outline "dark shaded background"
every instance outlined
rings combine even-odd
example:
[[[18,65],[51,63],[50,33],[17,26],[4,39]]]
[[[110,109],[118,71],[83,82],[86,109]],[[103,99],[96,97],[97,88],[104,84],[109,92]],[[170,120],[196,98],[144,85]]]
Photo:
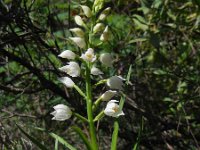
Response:
[[[124,108],[125,116],[120,119],[120,137],[118,145],[121,150],[128,150],[137,145],[139,149],[188,149],[199,149],[200,133],[200,42],[200,4],[198,0],[179,0],[175,1],[163,0],[106,0],[104,8],[111,6],[112,12],[106,21],[111,28],[114,37],[109,44],[103,45],[106,50],[114,53],[115,57],[114,69],[107,71],[105,78],[117,73],[126,78],[130,65],[132,66],[131,83],[127,85],[124,91],[127,95]],[[67,39],[71,34],[68,29],[76,26],[73,20],[73,16],[80,13],[79,5],[81,3],[92,7],[92,1],[39,0],[0,0],[0,112],[0,149],[37,149],[29,140],[24,137],[15,124],[16,123],[22,125],[27,132],[44,142],[52,150],[54,146],[54,141],[49,136],[30,127],[31,126],[38,126],[62,136],[70,143],[75,145],[79,149],[83,149],[83,144],[69,126],[78,123],[86,134],[87,132],[86,126],[74,118],[65,122],[56,122],[51,120],[50,112],[53,106],[59,103],[65,103],[71,106],[82,115],[86,114],[85,106],[81,98],[73,89],[66,89],[58,82],[57,78],[63,75],[57,70],[65,61],[57,59],[57,55],[64,49],[76,49]],[[98,130],[101,145],[102,149],[109,149],[111,138],[113,122],[112,118],[105,118],[100,122]],[[96,93],[100,93],[107,88],[103,86],[94,89],[94,98]],[[79,78],[76,82],[81,88],[83,79]],[[92,82],[96,83],[95,78]]]

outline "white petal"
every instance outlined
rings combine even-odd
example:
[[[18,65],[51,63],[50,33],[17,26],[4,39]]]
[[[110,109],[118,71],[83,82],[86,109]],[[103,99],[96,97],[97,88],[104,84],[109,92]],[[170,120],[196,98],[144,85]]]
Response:
[[[123,90],[123,85],[124,85],[123,81],[120,77],[116,76],[114,76],[110,77],[107,81],[107,85],[112,89],[116,89]]]
[[[63,77],[59,78],[59,81],[63,83],[66,87],[70,88],[74,88],[72,87],[76,84],[68,77]]]
[[[110,100],[108,103],[108,104],[111,103],[118,103],[120,101],[114,100]]]
[[[60,54],[58,56],[62,58],[73,59],[75,59],[75,55],[76,57],[75,53],[70,50],[66,50],[64,51]]]
[[[101,71],[99,71],[101,70],[93,66],[91,69],[91,74],[94,75],[100,75],[104,73]]]
[[[111,116],[115,113],[114,110],[110,109],[105,109],[104,112],[107,116]]]
[[[110,37],[109,31],[108,30],[108,26],[105,27],[107,28],[105,28],[103,33],[102,34],[100,38],[101,41],[108,41]]]
[[[51,113],[51,115],[55,116],[51,119],[54,120],[63,121],[70,118],[72,114],[72,113],[71,109],[67,106],[63,104],[59,104],[53,107],[53,108],[56,110]]]
[[[92,12],[90,8],[88,6],[82,5],[81,6],[81,7],[84,13],[88,18],[92,16]]]
[[[105,114],[109,116],[116,117],[123,115],[124,115],[123,110],[122,112],[119,108],[119,105],[116,103],[119,101],[115,100],[111,100],[107,103],[106,107],[104,111]]]
[[[60,67],[59,70],[63,72],[67,72],[68,68],[69,68],[67,64],[66,66]]]
[[[114,96],[116,96],[114,95],[118,92],[116,91],[109,90],[107,91],[103,94],[102,93],[102,97],[101,95],[103,101],[108,101],[109,100]]]
[[[123,111],[119,111],[116,116],[119,117],[117,116],[125,115]]]
[[[70,38],[78,47],[83,48],[86,46],[85,40],[83,38],[77,37],[70,37]]]
[[[100,55],[100,62],[104,65],[108,67],[112,67],[112,64],[113,60],[112,55],[109,53],[104,53]]]
[[[73,18],[75,19],[75,23],[80,26],[83,26],[84,24],[84,23],[81,17],[77,15]]]
[[[93,62],[96,60],[96,55],[94,55],[94,50],[91,48],[90,48],[84,53],[86,54],[82,54],[80,58],[81,58],[86,61]]]
[[[99,17],[99,20],[105,20],[105,19],[110,12],[111,8],[109,7],[104,10],[102,12]]]
[[[105,20],[107,16],[106,14],[100,14],[99,19],[100,20]]]
[[[63,104],[58,104],[52,108],[56,109],[68,109],[69,107]]]
[[[64,66],[58,69],[60,70],[67,73],[68,74],[73,77],[77,77],[80,76],[80,68],[78,64],[79,63],[73,62],[69,62],[68,65]]]
[[[102,31],[104,28],[105,27],[103,23],[97,23],[93,28],[93,32],[96,33]]]
[[[74,28],[69,30],[74,33],[79,37],[82,37],[83,39],[84,35],[84,31],[82,29],[78,28]]]

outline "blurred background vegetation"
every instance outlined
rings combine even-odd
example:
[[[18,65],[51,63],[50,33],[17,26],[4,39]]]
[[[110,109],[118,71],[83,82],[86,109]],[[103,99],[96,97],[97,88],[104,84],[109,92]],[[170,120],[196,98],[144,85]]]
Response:
[[[174,1],[166,0],[104,0],[104,8],[108,7],[112,7],[112,12],[106,20],[112,30],[113,36],[112,40],[107,44],[103,44],[104,50],[112,53],[115,57],[114,67],[109,70],[105,70],[108,77],[116,73],[126,78],[129,69],[131,69],[130,80],[132,84],[127,84],[124,92],[126,93],[126,100],[124,108],[125,116],[120,118],[120,129],[118,146],[118,150],[144,149],[167,149],[171,150],[176,149],[200,149],[200,45],[200,0],[178,0]],[[70,127],[71,125],[78,124],[87,135],[87,130],[83,123],[79,122],[74,118],[63,122],[52,121],[50,114],[53,106],[59,103],[65,103],[72,107],[82,115],[86,114],[85,106],[80,96],[72,89],[66,89],[58,82],[57,78],[63,75],[57,69],[65,62],[57,58],[58,53],[66,49],[76,50],[74,46],[67,38],[71,35],[69,28],[75,27],[73,16],[80,13],[79,5],[82,4],[92,6],[94,0],[0,0],[0,112],[0,149],[5,150],[32,150],[37,149],[33,143],[23,135],[15,124],[22,126],[25,131],[34,137],[38,139],[50,149],[54,149],[55,141],[47,133],[36,130],[34,127],[41,127],[48,131],[53,132],[61,136],[78,149],[85,149],[81,141]],[[98,136],[100,140],[100,144],[103,150],[108,150],[111,139],[113,122],[112,118],[107,117],[98,124]],[[103,86],[95,89],[94,93],[101,93]],[[59,144],[59,150],[64,148]],[[101,47],[95,50],[101,51]],[[80,81],[79,86],[83,86]]]

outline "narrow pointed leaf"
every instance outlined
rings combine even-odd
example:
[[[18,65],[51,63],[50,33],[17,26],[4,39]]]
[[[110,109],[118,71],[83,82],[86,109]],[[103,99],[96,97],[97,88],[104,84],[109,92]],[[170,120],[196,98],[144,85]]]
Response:
[[[50,135],[52,137],[60,143],[64,145],[64,146],[70,150],[78,150],[70,144],[63,138],[56,134],[51,132],[49,132],[44,129],[36,127],[33,127],[36,129],[40,131],[43,131]]]
[[[42,150],[48,150],[46,147],[33,137],[27,133],[18,125],[17,126],[22,133],[30,140],[39,148]]]
[[[88,150],[92,150],[92,147],[87,138],[80,128],[76,126],[73,126],[72,128],[80,137],[82,139]]]

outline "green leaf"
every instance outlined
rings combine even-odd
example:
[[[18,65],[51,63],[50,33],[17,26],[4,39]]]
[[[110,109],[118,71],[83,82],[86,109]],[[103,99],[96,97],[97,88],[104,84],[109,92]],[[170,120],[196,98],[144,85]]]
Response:
[[[129,69],[126,80],[126,81],[127,86],[130,82],[130,79],[132,71],[132,65],[130,65]]]
[[[166,75],[167,73],[167,72],[161,69],[156,69],[158,70],[154,70],[153,73],[157,75]]]
[[[58,139],[55,139],[55,146],[54,150],[58,150]]]
[[[92,146],[89,142],[87,138],[79,127],[75,126],[72,126],[72,128],[80,137],[82,139],[88,150],[92,150]]]
[[[138,19],[134,18],[133,19],[133,20],[137,28],[143,30],[144,31],[148,30],[148,25],[145,24],[139,21]]]
[[[137,38],[133,40],[131,40],[130,39],[129,44],[140,42],[143,42],[148,40],[145,38]]]
[[[119,125],[117,117],[116,120],[114,122],[114,130],[112,136],[111,150],[117,150],[117,141],[118,137]]]
[[[24,131],[20,126],[16,124],[17,126],[24,135],[33,142],[36,146],[42,150],[48,150],[46,147],[33,137]]]
[[[114,130],[112,136],[111,150],[117,150],[117,141],[118,137],[119,127],[118,118],[116,118],[114,122]],[[125,100],[125,96],[123,93],[119,104],[119,109],[122,110]]]
[[[70,150],[78,150],[70,144],[64,139],[58,135],[54,133],[46,131],[46,130],[41,128],[35,127],[34,128],[34,129],[38,129],[37,130],[46,132],[48,134],[60,143],[64,145],[64,146]]]
[[[93,121],[95,122],[101,119],[104,115],[104,111],[101,111],[95,118]]]
[[[49,133],[49,135],[58,141],[58,142],[62,144],[67,148],[71,150],[78,150],[75,148],[65,140],[63,138],[59,136],[54,133]]]

